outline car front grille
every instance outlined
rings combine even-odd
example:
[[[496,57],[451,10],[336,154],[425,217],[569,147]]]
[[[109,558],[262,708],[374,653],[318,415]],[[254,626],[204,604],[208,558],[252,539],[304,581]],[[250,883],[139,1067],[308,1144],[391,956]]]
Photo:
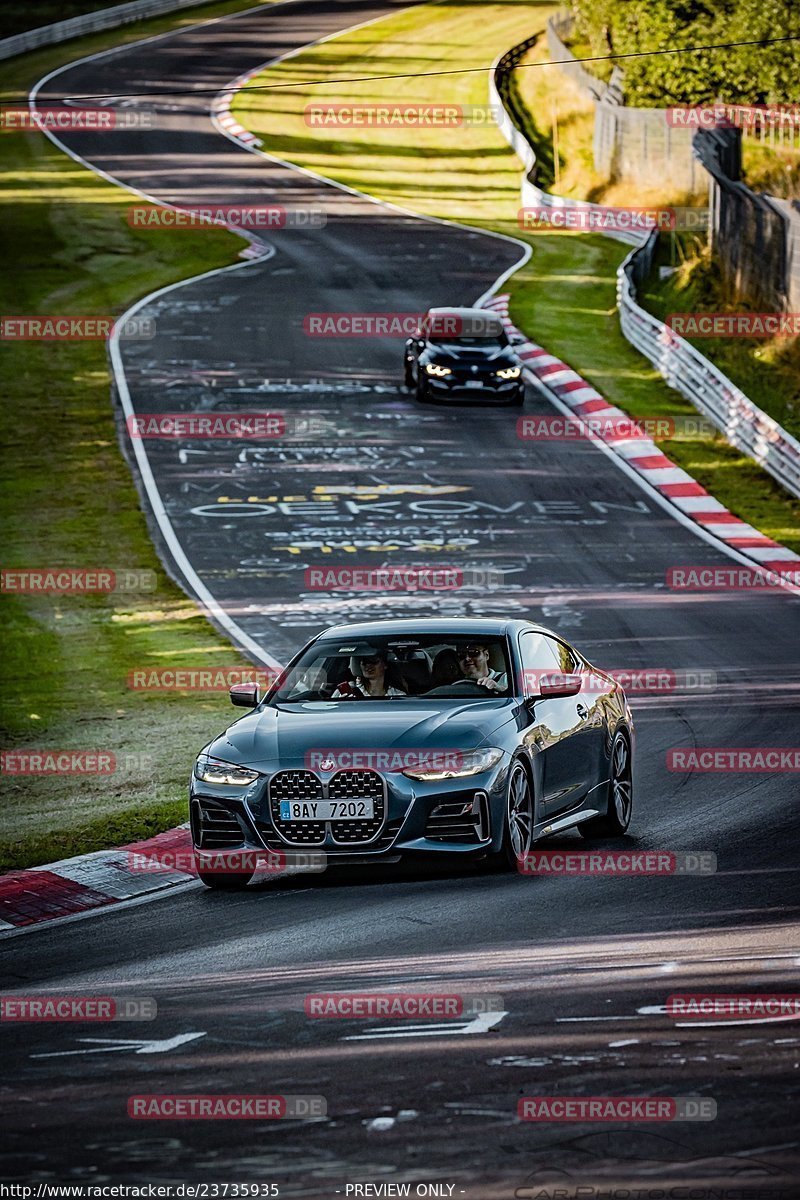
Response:
[[[318,801],[324,799],[321,779],[313,772],[304,770],[288,770],[277,773],[269,782],[270,812],[275,826],[287,841],[300,845],[319,845],[326,839],[326,822],[287,822],[280,819],[280,802],[285,801]]]
[[[213,805],[205,801],[193,803],[192,810],[192,827],[194,843],[199,849],[227,849],[241,847],[245,840],[243,829],[234,813],[220,806]]]
[[[320,778],[313,772],[305,770],[285,770],[277,773],[269,782],[269,807],[274,826],[285,841],[295,845],[321,845],[325,840],[329,828],[333,842],[342,845],[356,845],[371,842],[383,827],[386,814],[385,788],[381,776],[373,771],[342,770],[336,773],[328,781],[326,791]],[[280,816],[280,801],[313,801],[324,800],[372,799],[374,816],[370,821],[295,822],[283,820]]]
[[[351,845],[361,842],[371,841],[382,827],[385,816],[385,797],[383,781],[380,775],[373,771],[346,770],[338,772],[329,780],[328,795],[330,799],[340,800],[345,799],[374,800],[374,816],[372,820],[330,822],[332,839],[338,843]]]

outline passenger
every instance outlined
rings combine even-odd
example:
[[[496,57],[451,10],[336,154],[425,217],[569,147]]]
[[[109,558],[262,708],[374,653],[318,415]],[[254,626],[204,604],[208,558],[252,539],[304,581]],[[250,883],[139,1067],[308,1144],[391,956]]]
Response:
[[[446,686],[454,683],[463,678],[458,656],[455,650],[451,648],[446,648],[439,651],[436,655],[433,662],[431,687]]]
[[[332,700],[357,698],[361,696],[372,698],[384,698],[401,697],[406,694],[395,686],[387,686],[387,675],[388,661],[385,652],[377,651],[372,654],[352,656],[350,660],[350,671],[353,676],[353,681],[343,681],[331,696]]]

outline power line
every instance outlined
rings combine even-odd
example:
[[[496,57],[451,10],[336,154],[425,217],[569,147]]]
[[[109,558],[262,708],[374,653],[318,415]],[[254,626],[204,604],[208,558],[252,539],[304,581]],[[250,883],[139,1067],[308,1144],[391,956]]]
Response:
[[[614,61],[625,59],[703,52],[754,46],[766,46],[781,43],[800,41],[800,34],[770,38],[752,39],[732,42],[593,56],[519,64],[513,65],[512,70],[579,63]],[[443,70],[309,80],[247,86],[236,90],[238,94],[294,88],[338,85],[343,84],[483,73],[489,68],[481,66],[456,68]],[[204,88],[165,89],[161,91],[50,96],[47,101],[81,101],[217,94],[226,88]],[[26,103],[29,97],[25,96],[20,101]]]

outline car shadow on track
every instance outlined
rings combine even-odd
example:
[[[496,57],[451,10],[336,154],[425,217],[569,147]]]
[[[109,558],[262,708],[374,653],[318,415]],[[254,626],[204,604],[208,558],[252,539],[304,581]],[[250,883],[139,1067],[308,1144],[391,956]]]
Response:
[[[442,882],[466,879],[496,879],[498,883],[516,881],[520,876],[495,859],[488,857],[469,861],[459,860],[454,856],[446,861],[437,855],[426,858],[421,856],[394,862],[374,862],[361,865],[351,864],[329,866],[324,872],[316,874],[298,874],[286,878],[257,880],[246,889],[251,893],[352,887],[381,886],[390,883]],[[594,849],[641,849],[635,837],[629,836],[587,843],[576,833],[568,833],[556,838],[546,839],[541,845],[549,851],[570,851]]]

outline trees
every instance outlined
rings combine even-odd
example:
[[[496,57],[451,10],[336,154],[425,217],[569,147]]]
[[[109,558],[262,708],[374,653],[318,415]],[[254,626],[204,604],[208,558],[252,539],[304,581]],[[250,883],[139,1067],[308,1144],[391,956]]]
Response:
[[[589,46],[591,55],[622,54],[795,35],[800,36],[800,7],[795,0],[625,0],[572,0],[576,38]],[[633,106],[662,107],[674,104],[704,104],[717,100],[739,104],[796,103],[797,80],[800,76],[800,42],[784,42],[766,46],[756,45],[622,60],[626,103]]]

